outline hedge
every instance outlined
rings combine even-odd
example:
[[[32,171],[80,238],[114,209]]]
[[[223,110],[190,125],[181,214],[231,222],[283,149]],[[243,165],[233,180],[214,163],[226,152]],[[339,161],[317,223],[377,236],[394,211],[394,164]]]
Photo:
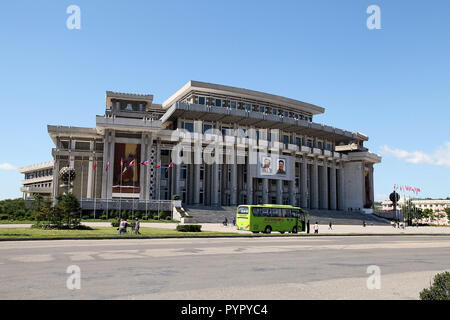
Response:
[[[176,228],[177,231],[184,232],[201,232],[201,225],[178,225]]]

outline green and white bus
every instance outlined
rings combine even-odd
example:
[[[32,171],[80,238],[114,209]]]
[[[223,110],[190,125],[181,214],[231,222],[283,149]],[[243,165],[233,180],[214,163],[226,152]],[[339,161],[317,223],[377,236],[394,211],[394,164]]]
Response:
[[[289,232],[296,233],[300,230],[304,230],[303,225],[304,227],[306,211],[299,207],[295,207],[288,205],[283,205],[267,204],[265,205],[242,205],[237,208],[236,221],[237,229],[240,230],[252,231],[254,233],[262,232],[266,233],[270,233],[273,231],[277,231],[281,233]]]

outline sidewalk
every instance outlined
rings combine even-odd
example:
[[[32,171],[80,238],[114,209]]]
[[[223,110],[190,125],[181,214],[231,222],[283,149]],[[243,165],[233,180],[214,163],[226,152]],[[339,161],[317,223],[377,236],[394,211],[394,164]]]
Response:
[[[321,224],[319,227],[319,234],[351,234],[349,233],[379,234],[450,234],[450,227],[407,227],[404,229],[395,228],[391,226],[373,226],[369,225],[365,227],[354,225],[334,225],[331,231],[328,225]],[[242,233],[251,233],[247,231],[236,230],[236,228],[230,224],[227,227],[220,223],[205,223],[201,226],[203,231]],[[168,229],[175,229],[178,223],[151,223],[141,222],[141,227],[161,228]],[[93,227],[111,227],[111,222],[88,222],[82,224]],[[27,228],[31,227],[31,224],[0,224],[0,228]],[[313,228],[314,224],[310,224],[310,233],[313,234]]]

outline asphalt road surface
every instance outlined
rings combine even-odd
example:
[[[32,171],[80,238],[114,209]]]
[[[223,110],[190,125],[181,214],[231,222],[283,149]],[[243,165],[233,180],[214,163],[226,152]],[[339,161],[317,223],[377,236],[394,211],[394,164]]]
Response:
[[[225,239],[76,240],[0,242],[0,299],[252,299],[418,299],[420,290],[429,286],[434,274],[450,269],[450,236],[373,236],[368,237],[275,238]],[[68,266],[78,266],[81,273],[67,273]],[[79,283],[81,289],[68,289],[74,287]]]

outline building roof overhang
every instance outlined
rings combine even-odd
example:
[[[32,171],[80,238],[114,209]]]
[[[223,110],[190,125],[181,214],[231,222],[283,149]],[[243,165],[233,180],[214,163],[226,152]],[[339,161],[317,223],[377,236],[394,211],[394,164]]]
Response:
[[[88,139],[101,139],[104,137],[98,133],[96,128],[71,127],[73,126],[61,126],[47,125],[48,131],[51,138],[55,145],[57,145],[57,137],[74,137]]]
[[[40,170],[48,169],[52,169],[53,167],[53,161],[48,161],[50,162],[45,162],[31,165],[19,168],[18,171],[18,172],[23,174],[25,173],[32,172]]]
[[[205,93],[229,96],[243,98],[241,99],[255,100],[271,104],[279,105],[309,113],[313,115],[324,113],[325,109],[315,105],[292,99],[280,96],[257,91],[234,87],[191,80],[163,103],[162,106],[166,109],[170,107],[189,93],[197,91]]]
[[[239,126],[256,126],[262,128],[273,129],[277,129],[298,134],[326,139],[340,143],[349,143],[361,139],[360,134],[351,132],[325,125],[307,121],[281,117],[269,114],[264,114],[257,112],[250,112],[243,110],[228,109],[219,107],[212,107],[201,105],[177,103],[171,107],[161,119],[162,123],[169,121],[174,121],[180,117],[186,119],[199,120],[209,122],[219,121],[223,123],[237,124]]]

